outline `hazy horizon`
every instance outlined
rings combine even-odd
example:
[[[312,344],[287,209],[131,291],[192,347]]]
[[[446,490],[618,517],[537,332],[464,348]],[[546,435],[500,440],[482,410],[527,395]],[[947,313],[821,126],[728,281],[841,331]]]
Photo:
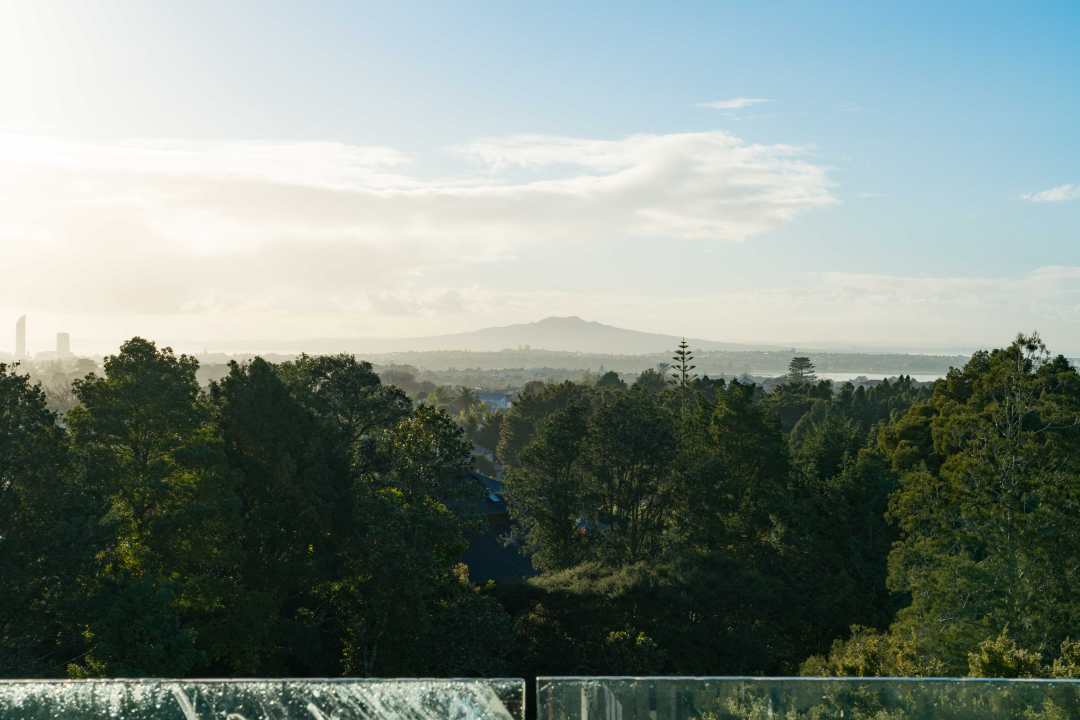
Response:
[[[681,6],[634,10],[615,4],[463,8],[396,3],[391,6],[107,2],[93,5],[15,1],[0,9],[0,244],[0,349],[12,350],[12,324],[26,313],[31,350],[51,349],[56,331],[70,332],[77,352],[107,352],[136,334],[185,350],[271,351],[275,343],[302,339],[426,337],[573,315],[623,328],[753,345],[947,352],[1005,345],[1019,332],[1040,331],[1053,351],[1080,354],[1080,43],[1080,11],[1069,5],[1005,9],[976,4],[854,7]]]
[[[967,356],[979,349],[990,349],[993,345],[979,347],[949,346],[914,348],[896,345],[799,343],[754,343],[690,337],[663,332],[613,326],[577,316],[551,316],[534,321],[426,336],[342,337],[275,339],[240,338],[217,342],[142,336],[182,353],[242,356],[348,353],[373,357],[419,353],[460,352],[493,353],[529,348],[535,351],[592,355],[651,355],[673,349],[680,338],[686,338],[697,352],[734,352],[747,351],[883,355],[892,354],[950,357]],[[504,330],[525,333],[552,322],[575,321],[584,326],[598,326],[602,336],[582,342],[575,340],[577,333],[568,334],[555,342],[544,342],[544,336],[530,336],[499,340],[511,337],[498,332]],[[598,342],[604,343],[603,331],[614,331],[631,336],[664,336],[667,344],[656,343],[649,349],[628,349],[624,346],[606,347],[602,351],[592,347]],[[73,336],[75,356],[103,356],[115,352],[122,342],[139,334],[134,334],[109,342]],[[54,351],[55,333],[34,332],[32,318],[27,318],[29,356]],[[1074,357],[1080,354],[1064,348],[1052,348],[1054,353]],[[0,343],[0,356],[13,356],[13,350]]]

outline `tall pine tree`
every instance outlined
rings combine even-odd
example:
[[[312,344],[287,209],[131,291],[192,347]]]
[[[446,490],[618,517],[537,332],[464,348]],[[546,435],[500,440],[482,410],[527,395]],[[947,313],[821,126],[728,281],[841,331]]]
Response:
[[[671,367],[672,383],[679,388],[684,390],[691,385],[697,376],[693,371],[697,366],[693,364],[694,356],[686,339],[682,338],[672,358],[674,362]]]

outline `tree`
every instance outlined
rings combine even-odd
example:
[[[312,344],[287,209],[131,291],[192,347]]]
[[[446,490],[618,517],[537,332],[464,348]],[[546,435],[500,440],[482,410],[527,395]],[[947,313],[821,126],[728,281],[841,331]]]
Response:
[[[379,448],[385,459],[378,476],[370,476],[381,486],[390,486],[402,491],[408,499],[431,498],[441,503],[453,504],[478,493],[465,478],[471,466],[471,445],[465,438],[462,431],[444,410],[421,404],[410,417],[404,418],[390,428],[380,439]]]
[[[887,561],[889,589],[908,599],[888,631],[888,643],[909,648],[905,672],[916,674],[1006,673],[1029,675],[1037,661],[1048,667],[1065,655],[1077,612],[1080,542],[1076,519],[1080,511],[1080,377],[1063,357],[1051,357],[1038,336],[1021,336],[1008,348],[975,354],[964,368],[955,370],[935,385],[931,401],[917,404],[880,431],[879,447],[892,468],[900,474],[899,486],[890,498],[888,511],[900,534]]]
[[[512,465],[518,462],[521,451],[528,445],[543,419],[552,412],[567,405],[575,399],[588,396],[590,389],[572,382],[549,385],[537,382],[530,382],[516,397],[513,404],[504,417],[497,452],[497,456],[501,462]]]
[[[614,566],[598,562],[585,562],[574,567],[542,575],[527,582],[529,599],[517,622],[517,643],[522,649],[524,665],[537,674],[561,672],[595,675],[608,672],[654,675],[669,672],[672,666],[663,646],[682,633],[680,593],[667,570],[646,562]]]
[[[615,371],[607,371],[600,376],[596,382],[597,389],[611,389],[618,390],[625,389],[626,384]]]
[[[599,535],[599,544],[611,562],[632,562],[648,557],[659,549],[667,517],[672,509],[672,494],[674,490],[673,464],[677,448],[672,417],[654,395],[632,390],[602,397],[589,428],[585,456],[593,505],[587,517],[593,532]]]
[[[998,636],[984,640],[972,651],[968,654],[969,675],[973,677],[996,678],[1032,678],[1045,677],[1048,673],[1042,662],[1041,653],[1021,648],[1007,633],[1007,628],[1003,628]]]
[[[244,601],[232,607],[229,623],[235,632],[225,636],[236,641],[228,653],[228,672],[244,674],[334,674],[338,668],[337,648],[323,646],[326,618],[314,593],[316,586],[334,573],[342,536],[352,524],[353,490],[349,467],[352,432],[359,432],[356,423],[368,423],[367,415],[351,406],[355,396],[338,397],[330,387],[298,383],[295,395],[284,381],[296,367],[281,372],[271,364],[259,357],[244,365],[231,363],[228,376],[211,387],[218,425],[239,505],[239,575]]]
[[[48,408],[44,391],[4,364],[0,364],[0,578],[0,677],[56,676],[65,673],[63,661],[81,652],[78,582],[92,567],[95,544],[95,513],[101,510],[90,493],[77,482],[65,432],[57,425],[56,417]]]
[[[1052,653],[1073,629],[1067,618],[1080,611],[1075,579],[1080,573],[1080,532],[1075,521],[1080,505],[1080,375],[1062,358],[1051,358],[1038,336],[1019,337],[1009,348],[973,358],[972,365],[935,389],[931,435],[940,466],[924,465],[905,474],[889,508],[903,535],[890,560],[890,581],[894,590],[911,593],[912,604],[901,612],[899,625],[928,635],[948,668],[963,671],[970,648],[1005,628],[1020,646],[1044,653]],[[947,633],[935,629],[931,619],[946,613],[953,618]]]
[[[650,368],[641,372],[634,384],[634,387],[642,391],[654,394],[659,393],[666,389],[668,385],[667,380],[662,373],[654,369]]]
[[[480,495],[480,489],[469,482],[470,448],[460,429],[443,410],[422,405],[410,416],[383,431],[370,452],[356,457],[354,466],[356,474],[351,526],[341,533],[340,573],[319,588],[342,630],[342,665],[346,673],[402,675],[433,661],[420,657],[423,640],[433,630],[438,612],[459,582],[453,570],[465,547],[464,537],[465,521],[456,510]]]
[[[454,578],[452,570],[465,547],[461,521],[447,506],[426,495],[411,495],[374,477],[360,477],[351,511],[357,522],[341,539],[340,571],[317,587],[317,593],[328,608],[341,632],[341,672],[348,675],[375,676],[405,675],[429,660],[421,656],[421,639],[433,631],[434,612]]]
[[[786,378],[787,382],[794,385],[808,385],[816,382],[816,376],[814,366],[809,357],[802,356],[796,356],[790,361]]]
[[[86,651],[72,667],[73,673],[87,675],[160,675],[183,676],[214,660],[219,649],[213,629],[220,608],[237,596],[235,577],[236,518],[228,511],[235,506],[221,447],[196,380],[197,361],[135,337],[104,361],[104,377],[90,376],[74,384],[80,405],[67,414],[74,450],[85,475],[83,481],[107,509],[100,521],[107,538],[97,554],[96,574],[87,580]]]
[[[466,426],[466,432],[475,445],[489,452],[494,456],[497,449],[505,413],[501,410],[485,410],[478,413],[474,423]]]
[[[790,469],[788,453],[776,419],[763,404],[757,401],[756,387],[733,381],[718,400],[708,426],[710,440],[707,457],[693,478],[686,497],[691,506],[686,517],[699,525],[692,532],[701,534],[699,539],[710,545],[726,544],[737,538],[752,538],[765,531],[771,521],[784,506]]]
[[[481,401],[478,388],[459,387],[457,391],[457,396],[447,409],[453,417],[462,417],[470,413],[477,413],[482,411],[484,407],[483,402]]]
[[[690,387],[697,376],[693,371],[696,367],[693,363],[694,356],[686,339],[682,338],[672,358],[673,362],[671,368],[672,382],[680,389],[685,391]]]
[[[413,406],[405,393],[396,387],[382,384],[370,363],[358,361],[353,355],[340,354],[314,357],[302,355],[295,361],[281,364],[277,371],[294,396],[306,407],[327,422],[329,429],[345,432],[348,442],[353,442],[376,429],[390,425],[408,415]]]
[[[813,405],[811,411],[802,417],[793,429],[789,437],[796,462],[810,480],[823,485],[842,471],[855,457],[860,448],[866,443],[855,422],[848,418],[840,407],[835,407],[830,403],[820,403]]]
[[[521,454],[520,463],[511,468],[506,478],[506,495],[510,514],[523,530],[525,538],[524,548],[537,568],[547,571],[567,568],[584,559],[586,537],[580,524],[587,510],[583,450],[588,427],[590,408],[585,398],[577,398],[565,407],[555,411],[545,418],[531,441]]]
[[[444,591],[435,604],[430,623],[419,639],[414,658],[404,670],[413,674],[431,677],[504,677],[513,674],[511,663],[513,628],[512,619],[488,588],[477,588],[470,585],[467,566],[457,564],[453,569],[453,578],[444,584]]]

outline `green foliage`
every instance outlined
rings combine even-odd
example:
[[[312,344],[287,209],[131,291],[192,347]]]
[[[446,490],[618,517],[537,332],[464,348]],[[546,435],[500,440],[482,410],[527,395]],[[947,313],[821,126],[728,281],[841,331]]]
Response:
[[[460,502],[475,492],[465,476],[471,465],[471,447],[460,429],[444,411],[422,404],[409,416],[402,419],[382,434],[378,445],[379,459],[375,464],[379,472],[373,473],[365,467],[367,479],[377,486],[393,487],[401,491],[411,501],[430,498],[442,503]]]
[[[1057,678],[1080,679],[1080,641],[1066,639],[1061,644],[1058,655],[1051,667],[1051,676]]]
[[[795,385],[804,385],[813,383],[816,379],[815,368],[810,358],[803,356],[797,356],[792,358],[788,366],[787,374],[786,378],[788,383]]]
[[[470,587],[466,566],[460,565],[455,568],[455,582],[447,583],[443,597],[439,599],[426,631],[420,639],[416,655],[423,659],[419,665],[414,658],[408,665],[407,672],[436,677],[502,677],[513,675],[510,656],[513,648],[508,640],[513,636],[512,620],[499,602],[487,589]]]
[[[316,606],[309,593],[335,549],[338,531],[348,524],[341,508],[348,508],[350,490],[346,455],[334,445],[320,420],[293,395],[273,365],[257,358],[247,365],[231,365],[229,375],[211,389],[239,509],[237,571],[245,596],[243,604],[232,606],[229,622],[245,630],[229,650],[230,673],[250,674],[269,667],[281,675],[318,654],[319,630],[311,609]]]
[[[497,450],[505,414],[500,410],[489,411],[483,408],[475,415],[475,419],[464,426],[466,434],[475,445],[489,452],[493,455]]]
[[[1080,375],[1062,358],[1052,358],[1037,336],[1021,337],[1007,349],[976,353],[964,368],[952,371],[927,400],[915,400],[908,411],[878,428],[875,448],[860,453],[900,476],[886,512],[899,534],[888,558],[888,586],[904,604],[885,634],[857,630],[849,641],[835,644],[828,658],[815,660],[807,666],[837,674],[965,674],[999,677],[1027,677],[1074,673],[1074,646],[1069,639],[1078,612],[1076,586],[1080,540],[1076,520],[1080,504]]]
[[[586,382],[528,383],[507,411],[489,412],[470,387],[423,385],[407,367],[383,372],[409,386],[409,393],[383,382],[370,364],[345,355],[228,365],[203,392],[196,360],[135,337],[104,362],[103,372],[73,381],[62,424],[48,406],[63,394],[0,367],[0,675],[265,675],[738,674],[1080,676],[1075,620],[1080,614],[1080,374],[1035,338],[1021,337],[1008,348],[977,354],[929,390],[907,378],[835,388],[799,359],[776,388],[694,376],[693,354],[681,344],[671,365],[643,373],[629,388],[614,371]],[[495,452],[491,475],[504,471],[510,535],[542,574],[525,582],[473,587],[461,559],[485,498],[471,471],[477,447]],[[734,705],[715,708],[718,717],[768,716],[768,699],[746,695]],[[869,696],[858,700],[854,717],[891,718],[892,708]],[[791,717],[829,717],[850,698],[831,696]],[[1024,718],[1065,718],[1074,708],[1047,703]]]
[[[969,675],[973,677],[1000,678],[1034,678],[1047,676],[1046,670],[1043,666],[1041,654],[1022,648],[1007,634],[1008,629],[1004,628],[998,636],[984,640],[972,651],[968,654]]]
[[[365,524],[354,526],[351,533],[340,540],[345,547],[340,556],[341,571],[318,588],[319,595],[325,599],[342,633],[342,672],[359,675],[405,675],[411,667],[431,661],[421,653],[421,639],[434,630],[434,614],[446,587],[455,582],[452,570],[465,546],[459,520],[446,506],[428,495],[408,493],[377,478],[365,478],[368,484],[383,485],[373,493],[357,492],[355,514]]]
[[[585,392],[561,396],[562,405],[542,419],[516,463],[509,466],[506,485],[510,512],[524,532],[526,547],[537,567],[547,570],[563,569],[586,559],[606,558],[613,562],[635,562],[659,550],[668,516],[674,507],[675,477],[673,465],[677,451],[673,419],[657,396],[641,391],[621,389],[590,394]],[[517,414],[512,409],[507,421],[512,422]]]
[[[215,643],[211,629],[218,609],[237,591],[233,584],[235,509],[221,442],[212,425],[210,408],[200,396],[193,359],[136,337],[123,345],[117,355],[105,358],[103,378],[92,375],[74,384],[80,404],[67,415],[73,446],[87,486],[102,502],[101,531],[94,572],[83,580],[89,608],[85,620],[86,651],[70,668],[76,675],[127,674],[186,675],[211,656]],[[140,607],[139,613],[101,612],[103,607],[124,607]],[[145,643],[132,642],[132,638],[146,638]]]
[[[571,382],[565,382],[557,385],[546,385],[542,383],[529,383],[516,397],[502,424],[501,434],[497,450],[498,458],[504,463],[512,465],[517,464],[521,452],[531,441],[541,422],[552,412],[566,406],[573,400],[588,395],[588,388]]]
[[[673,504],[674,485],[672,467],[677,449],[672,418],[653,396],[640,392],[627,392],[616,395],[605,395],[600,398],[585,441],[584,460],[589,477],[589,490],[595,499],[586,517],[598,539],[598,544],[605,556],[616,562],[634,562],[650,556],[660,549],[663,531]]]
[[[447,413],[425,405],[414,410],[402,391],[382,385],[370,366],[347,356],[307,358],[277,366],[258,358],[244,365],[235,364],[204,394],[197,385],[197,361],[135,337],[105,361],[103,376],[90,375],[73,383],[77,404],[66,416],[70,437],[47,409],[44,392],[0,365],[0,570],[6,581],[0,592],[0,674],[118,676],[407,674],[414,668],[455,675],[488,672],[503,667],[506,654],[476,623],[510,633],[510,620],[495,601],[470,589],[459,565],[468,524],[457,510],[480,489],[467,480],[472,447]],[[440,628],[457,628],[456,653],[431,653]]]
[[[615,371],[607,371],[600,376],[596,381],[596,387],[601,390],[608,389],[620,390],[626,387],[625,383]]]
[[[911,604],[900,612],[897,626],[924,637],[949,672],[968,670],[968,656],[979,644],[1008,628],[1010,637],[1022,647],[1049,657],[1074,629],[1070,620],[1079,613],[1075,580],[1080,569],[1080,526],[1076,521],[1080,506],[1080,376],[1062,358],[1052,359],[1037,337],[1021,337],[1007,349],[976,355],[968,366],[938,385],[929,406],[917,408],[919,424],[929,429],[929,444],[894,445],[893,453],[906,455],[899,467],[909,467],[890,503],[890,513],[902,534],[890,558],[890,587],[911,596]],[[936,619],[950,617],[944,629]]]
[[[805,606],[807,576],[797,569],[805,559],[795,546],[792,471],[783,434],[758,388],[736,382],[729,385],[698,380],[690,397],[675,389],[657,394],[638,387],[586,397],[550,413],[508,476],[510,508],[535,563],[548,573],[533,584],[541,594],[520,614],[519,636],[537,663],[553,672],[607,672],[614,664],[631,672],[777,672],[801,660],[807,637],[827,636],[825,630],[810,631],[814,613],[833,609]],[[548,666],[561,657],[562,666]]]
[[[811,656],[800,667],[801,674],[816,676],[890,676],[895,677],[944,676],[944,669],[940,662],[926,654],[915,636],[884,632],[854,624],[850,629],[850,636],[845,640],[835,640],[827,656]]]
[[[783,432],[791,432],[799,421],[805,417],[815,406],[829,406],[834,401],[834,389],[830,381],[823,380],[815,384],[808,380],[795,383],[786,382],[773,390],[767,398],[767,403],[778,419]]]
[[[585,558],[588,538],[582,523],[587,506],[585,502],[587,481],[583,455],[591,410],[586,398],[582,397],[545,417],[533,438],[521,454],[521,463],[510,468],[505,483],[506,495],[512,517],[518,522],[524,532],[525,548],[537,568],[549,571],[570,567]]]
[[[369,362],[358,361],[352,355],[339,355],[312,357],[302,354],[297,360],[283,364],[277,369],[286,385],[303,405],[327,422],[329,428],[345,433],[350,440],[354,441],[381,427],[387,426],[408,415],[411,409],[411,402],[403,391],[396,387],[382,384]]]
[[[679,344],[672,358],[673,363],[671,369],[671,380],[674,385],[684,391],[692,386],[698,376],[693,372],[697,367],[693,364],[694,356],[687,341],[684,337]]]
[[[84,574],[93,561],[91,538],[95,535],[94,499],[74,469],[67,434],[56,424],[56,416],[48,409],[45,392],[8,367],[0,363],[0,579],[0,677],[45,674],[57,666],[57,659],[77,656],[81,646],[77,609],[80,599],[74,580]]]
[[[651,368],[641,372],[633,385],[640,390],[654,394],[659,393],[668,387],[667,381],[661,372]]]

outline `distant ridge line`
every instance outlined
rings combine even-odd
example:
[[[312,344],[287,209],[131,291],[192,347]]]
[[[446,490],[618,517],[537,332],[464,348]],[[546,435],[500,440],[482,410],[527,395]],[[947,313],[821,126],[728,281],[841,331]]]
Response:
[[[335,352],[380,353],[447,351],[489,352],[525,348],[540,351],[640,355],[673,350],[682,336],[632,330],[585,319],[578,316],[550,316],[534,322],[495,326],[459,333],[401,338],[360,337],[356,338],[319,338],[284,342],[233,342],[231,352],[254,351],[270,347],[279,352],[331,353]],[[782,345],[757,345],[715,341],[698,338],[686,338],[696,350],[782,350]]]

